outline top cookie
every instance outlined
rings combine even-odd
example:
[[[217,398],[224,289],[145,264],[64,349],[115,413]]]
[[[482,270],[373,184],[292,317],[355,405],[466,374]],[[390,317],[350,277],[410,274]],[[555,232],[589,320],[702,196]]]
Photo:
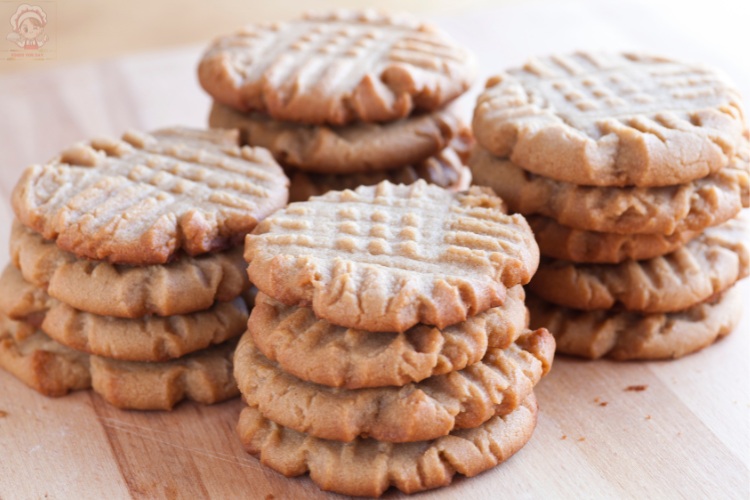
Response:
[[[127,132],[121,140],[97,139],[73,145],[45,165],[33,165],[26,170],[13,191],[11,203],[20,222],[49,239],[54,239],[59,247],[80,257],[125,264],[141,265],[166,263],[179,250],[195,255],[232,246],[256,226],[257,222],[286,203],[288,195],[288,179],[266,150],[227,145],[225,132],[170,129],[162,134]]]
[[[410,185],[395,185],[385,181],[375,186],[364,186],[352,191],[333,191],[305,202],[294,203],[263,221],[246,240],[245,258],[249,263],[248,274],[251,281],[264,293],[288,305],[310,305],[317,316],[337,325],[372,331],[404,331],[420,322],[444,328],[504,302],[506,287],[527,283],[538,267],[539,252],[531,231],[523,216],[506,216],[503,201],[486,188],[473,187],[463,193],[453,193],[420,180]]]
[[[680,184],[705,176],[725,166],[736,154],[746,130],[740,95],[720,74],[703,66],[680,63],[663,58],[634,54],[604,54],[580,52],[572,55],[532,59],[522,67],[490,79],[475,108],[473,126],[478,142],[497,156],[507,157],[526,170],[558,180],[584,185],[615,186],[635,185],[644,187]]]
[[[406,117],[415,110],[436,110],[465,91],[473,80],[475,69],[474,57],[433,26],[421,23],[410,16],[395,16],[371,12],[340,11],[329,14],[316,14],[288,22],[249,25],[238,33],[217,39],[204,54],[198,69],[199,80],[204,89],[218,101],[242,111],[261,111],[276,119],[301,123],[342,125],[356,121],[379,122]]]

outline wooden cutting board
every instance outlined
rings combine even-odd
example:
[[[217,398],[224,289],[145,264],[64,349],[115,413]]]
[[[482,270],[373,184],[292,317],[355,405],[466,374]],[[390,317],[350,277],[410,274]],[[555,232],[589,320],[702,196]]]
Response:
[[[750,491],[750,312],[731,336],[708,349],[678,361],[638,363],[590,362],[560,357],[536,390],[541,408],[538,427],[529,444],[502,466],[471,479],[457,478],[452,486],[416,496],[422,498],[748,498]],[[54,400],[38,395],[4,372],[0,372],[0,499],[55,498],[327,498],[308,478],[286,479],[243,452],[233,430],[242,406],[239,399],[211,407],[184,403],[171,412],[132,412],[113,409],[89,391]],[[0,78],[0,264],[7,262],[7,242],[12,216],[8,201],[13,185],[25,164],[47,159],[68,143],[93,135],[116,134],[129,127],[150,128],[175,124],[204,125],[209,102],[195,83],[194,70],[200,46],[120,59]],[[599,7],[595,2],[518,5],[436,21],[479,54],[483,77],[530,55],[584,48],[639,48],[719,65],[731,74],[746,96],[750,96],[748,62],[727,56],[729,52],[699,44],[644,6],[622,4],[616,9]],[[461,104],[468,118],[479,85]],[[750,306],[750,282],[740,284],[745,302]],[[403,496],[389,491],[387,498]]]

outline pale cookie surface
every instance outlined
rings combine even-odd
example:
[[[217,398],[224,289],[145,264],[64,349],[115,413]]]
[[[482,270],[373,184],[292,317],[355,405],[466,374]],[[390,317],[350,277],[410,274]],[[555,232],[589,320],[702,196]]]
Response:
[[[49,295],[79,310],[101,315],[125,318],[136,318],[152,314],[167,316],[194,312],[210,308],[215,302],[232,300],[249,288],[241,247],[195,257],[184,255],[167,264],[144,266],[117,265],[104,262],[77,258],[74,254],[61,250],[51,241],[46,240],[16,221],[13,225],[10,243],[11,262],[21,271],[26,281],[46,290]]]
[[[474,79],[475,65],[473,56],[433,26],[421,23],[409,16],[395,16],[371,12],[340,11],[330,14],[316,14],[288,22],[249,25],[237,33],[217,39],[208,49],[199,64],[198,74],[201,85],[216,100],[241,111],[258,110],[277,120],[314,124],[342,125],[353,122],[382,122],[406,117],[416,110],[435,111],[464,92]]]
[[[505,461],[524,446],[530,439],[536,425],[537,411],[536,399],[532,393],[517,409],[505,415],[494,417],[477,428],[454,431],[449,435],[430,441],[397,444],[381,442],[371,439],[359,439],[352,443],[344,443],[316,438],[278,425],[264,418],[256,408],[247,408],[241,413],[237,430],[241,441],[248,452],[259,457],[261,463],[287,476],[296,476],[309,472],[312,480],[322,489],[347,495],[368,496],[379,496],[392,486],[406,493],[412,493],[448,485],[456,473],[472,477]]]
[[[389,170],[420,162],[444,149],[452,139],[468,128],[454,110],[448,109],[408,117],[397,121],[380,124],[372,123],[360,123],[342,127],[318,126],[276,121],[258,113],[242,113],[222,104],[214,102],[209,119],[209,126],[218,128],[243,130],[243,143],[268,149],[281,165],[309,172],[328,174],[352,174]]]
[[[270,360],[276,362],[282,370],[300,379],[324,385],[352,389],[383,386],[401,386],[411,382],[418,382],[428,377],[462,369],[479,361],[483,358],[488,347],[504,349],[510,346],[527,327],[528,319],[524,301],[525,295],[521,286],[510,288],[503,306],[491,309],[442,330],[420,324],[402,333],[370,332],[340,327],[315,317],[310,308],[287,306],[262,294],[258,295],[247,327],[257,348]]]
[[[679,63],[662,58],[636,54],[579,53],[531,59],[522,67],[490,79],[475,108],[473,126],[479,142],[496,156],[508,158],[528,171],[559,180],[584,185],[613,186],[660,186],[680,184],[709,175],[728,164],[740,148],[745,127],[740,95],[721,74],[703,66]]]
[[[238,392],[232,373],[232,358],[235,346],[232,341],[200,351],[176,360],[158,363],[146,363],[119,361],[85,354],[57,343],[41,331],[27,324],[10,320],[0,314],[0,368],[5,369],[31,388],[47,396],[62,396],[73,390],[92,388],[109,403],[122,409],[155,410],[168,410],[185,398],[204,404],[214,404],[236,396]]]
[[[677,231],[698,230],[721,223],[736,215],[744,207],[750,206],[750,175],[747,148],[723,169],[706,177],[679,185],[647,188],[629,187],[595,187],[572,184],[529,173],[507,160],[498,159],[482,148],[477,146],[473,151],[470,163],[475,184],[490,186],[506,201],[511,211],[526,214],[539,214],[553,218],[560,224],[579,229],[622,234],[671,234]]]
[[[520,215],[506,216],[502,200],[486,189],[473,187],[468,192],[452,193],[421,180],[411,185],[394,185],[386,181],[372,187],[361,187],[353,191],[331,192],[306,202],[292,204],[262,222],[246,240],[245,258],[249,263],[248,276],[261,292],[289,305],[311,305],[316,315],[335,324],[370,331],[404,331],[418,323],[445,327],[503,303],[506,287],[527,283],[538,265],[538,248],[526,221]]]
[[[607,309],[618,307],[631,311],[650,313],[680,311],[701,302],[725,290],[750,273],[750,250],[743,241],[748,237],[741,222],[733,220],[708,230],[684,246],[669,254],[651,259],[638,261],[629,260],[618,264],[583,264],[557,260],[543,259],[538,271],[529,284],[529,289],[542,299],[558,305],[585,310]]]
[[[331,191],[336,191],[374,185],[386,180],[394,184],[411,184],[421,179],[451,191],[462,191],[468,189],[471,183],[471,171],[464,164],[468,156],[473,139],[468,135],[462,135],[451,141],[450,145],[438,153],[415,165],[409,165],[383,172],[342,175],[328,174],[313,174],[291,169],[286,170],[290,181],[289,202],[305,201],[314,196],[319,196]]]
[[[536,215],[527,215],[526,218],[534,234],[542,256],[575,262],[588,263],[616,264],[628,259],[637,260],[649,259],[670,253],[678,249],[701,233],[697,231],[685,230],[666,235],[656,233],[648,234],[620,234],[581,230],[559,224],[552,218]]]
[[[593,359],[605,357],[621,360],[641,360],[678,358],[705,348],[731,332],[739,322],[745,305],[740,291],[732,288],[713,300],[701,303],[680,312],[644,314],[612,310],[580,311],[550,304],[530,294],[526,299],[530,311],[532,327],[545,327],[554,333],[557,344],[557,352]]]
[[[163,361],[179,357],[241,335],[245,330],[248,314],[247,300],[243,295],[228,302],[219,302],[210,309],[189,314],[164,317],[149,316],[144,318],[126,319],[98,315],[79,311],[55,299],[50,298],[34,286],[23,280],[20,271],[8,265],[0,279],[1,311],[15,319],[26,319],[35,313],[42,313],[41,329],[54,340],[73,349],[111,358],[133,361]]]
[[[195,134],[170,131],[167,136],[134,132],[124,134],[122,139],[96,139],[73,145],[49,162],[27,168],[12,193],[12,204],[17,217],[23,224],[77,256],[116,263],[142,265],[166,263],[181,249],[192,256],[233,246],[256,226],[258,221],[286,203],[288,194],[288,179],[266,150],[226,145],[226,132],[202,132],[207,135],[216,134],[217,143],[211,147],[205,139],[195,139]]]
[[[334,388],[304,381],[286,373],[258,351],[249,335],[242,336],[235,355],[235,377],[245,401],[251,406],[258,407],[263,416],[283,426],[321,438],[348,442],[364,436],[388,442],[407,442],[427,440],[446,435],[455,429],[476,427],[493,417],[513,411],[532,391],[534,386],[551,367],[555,346],[552,335],[543,328],[534,332],[526,331],[516,342],[506,349],[489,348],[482,361],[463,369],[402,386],[355,389]]]

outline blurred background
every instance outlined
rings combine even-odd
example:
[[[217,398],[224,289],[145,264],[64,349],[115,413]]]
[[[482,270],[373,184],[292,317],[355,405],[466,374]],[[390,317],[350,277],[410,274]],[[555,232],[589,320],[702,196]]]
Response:
[[[44,60],[9,60],[7,52],[0,64],[0,73],[17,72],[188,44],[202,44],[213,37],[252,21],[284,19],[296,16],[303,11],[346,7],[351,8],[375,7],[381,9],[410,11],[434,17],[449,18],[474,12],[483,12],[490,17],[498,30],[505,30],[503,12],[522,10],[528,11],[529,32],[534,32],[535,15],[543,20],[545,10],[560,10],[561,6],[572,12],[581,9],[605,9],[616,10],[623,5],[639,4],[653,15],[661,17],[665,24],[664,33],[667,37],[672,27],[677,26],[702,45],[733,51],[736,56],[748,59],[748,21],[750,17],[750,0],[659,0],[637,1],[601,0],[585,1],[547,0],[219,0],[124,0],[117,1],[75,0],[30,0],[14,1],[0,0],[0,23],[5,23],[6,31],[11,30],[8,22],[18,5],[25,3],[41,6],[49,17],[49,58]],[[561,16],[559,21],[571,23],[575,18]],[[638,30],[638,19],[633,19],[633,30]]]

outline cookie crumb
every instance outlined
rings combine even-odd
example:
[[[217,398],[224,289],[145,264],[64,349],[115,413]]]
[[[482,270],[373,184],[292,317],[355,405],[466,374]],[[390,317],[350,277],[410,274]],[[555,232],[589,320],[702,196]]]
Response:
[[[582,442],[586,440],[586,438],[584,437],[580,437],[578,440],[578,442]]]
[[[0,410],[0,418],[3,418],[9,415],[8,414],[6,411]]]
[[[565,440],[567,439],[567,435],[563,434],[561,437],[561,440]]]
[[[651,420],[652,416],[651,418],[651,415],[646,415],[645,420]]]
[[[631,385],[627,387],[626,386],[625,391],[637,392],[641,392],[644,391],[649,387],[646,385]]]
[[[274,494],[270,494],[270,493],[266,495],[265,500],[274,500],[275,498]]]
[[[608,402],[604,401],[602,402],[600,402],[599,405],[601,407],[606,407],[608,404]]]

